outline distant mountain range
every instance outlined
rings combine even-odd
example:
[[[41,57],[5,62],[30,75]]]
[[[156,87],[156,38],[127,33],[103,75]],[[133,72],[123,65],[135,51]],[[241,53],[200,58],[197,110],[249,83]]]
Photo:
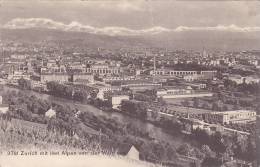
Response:
[[[216,31],[212,30],[208,31],[207,30],[203,31],[164,31],[159,33],[151,34],[125,35],[117,35],[113,36],[105,34],[97,34],[85,32],[75,31],[66,31],[54,29],[42,28],[21,28],[17,29],[1,28],[0,31],[0,40],[14,40],[22,42],[39,42],[44,40],[51,41],[57,41],[66,42],[70,44],[81,46],[98,47],[112,48],[131,47],[163,47],[173,49],[201,50],[204,47],[209,50],[260,50],[260,31],[234,31]]]

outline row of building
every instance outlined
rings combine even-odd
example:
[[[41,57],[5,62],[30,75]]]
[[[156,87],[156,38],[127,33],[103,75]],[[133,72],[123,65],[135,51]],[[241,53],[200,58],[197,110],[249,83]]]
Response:
[[[205,80],[212,79],[217,75],[217,71],[213,70],[212,71],[194,70],[180,70],[166,69],[162,68],[164,69],[157,69],[153,71],[150,71],[150,75],[159,76],[169,76],[182,78],[186,81],[193,82],[191,81],[201,80]]]
[[[260,78],[256,76],[246,76],[244,77],[240,75],[229,75],[228,78],[229,80],[233,81],[237,84],[241,84],[245,83],[247,84],[254,83],[258,83],[260,82]]]
[[[234,110],[236,111],[214,112],[204,113],[204,120],[207,122],[214,122],[224,124],[228,124],[232,123],[233,124],[240,123],[244,123],[251,122],[256,120],[256,113],[255,111],[247,110]]]
[[[162,98],[166,99],[181,98],[185,98],[202,97],[213,96],[213,93],[208,92],[204,91],[197,91],[191,88],[193,87],[190,86],[183,86],[179,87],[167,87],[159,89],[158,89],[156,93],[158,98],[162,97]]]

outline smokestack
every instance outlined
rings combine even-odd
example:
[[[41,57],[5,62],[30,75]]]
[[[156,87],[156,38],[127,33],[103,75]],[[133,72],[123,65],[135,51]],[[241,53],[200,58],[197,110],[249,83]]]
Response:
[[[156,59],[154,54],[154,72],[155,72],[156,68]],[[154,73],[154,74],[155,74],[155,73]]]
[[[156,63],[156,58],[154,54],[154,61],[153,74],[153,82],[155,82],[155,77]]]

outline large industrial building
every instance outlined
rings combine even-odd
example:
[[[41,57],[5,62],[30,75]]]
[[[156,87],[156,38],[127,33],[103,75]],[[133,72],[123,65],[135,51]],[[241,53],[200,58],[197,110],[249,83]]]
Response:
[[[63,83],[61,82],[68,82],[69,78],[69,75],[66,73],[42,73],[40,76],[41,79],[39,80],[44,83],[52,81]]]
[[[119,74],[120,72],[120,67],[116,66],[113,66],[105,64],[94,64],[92,65],[86,69],[86,72],[100,75],[103,76],[101,75],[106,75]]]
[[[186,87],[176,87],[164,88],[157,90],[157,96],[158,98],[161,97],[165,99],[178,98],[186,98],[199,97],[203,97],[212,96],[213,94],[209,92],[197,91],[193,90],[190,86]]]
[[[211,79],[216,76],[217,72],[218,71],[197,71],[193,70],[193,71],[184,70],[180,71],[181,70],[164,69],[155,69],[149,73],[152,75],[164,75],[173,76],[177,76],[181,77],[190,75],[190,76],[194,75],[195,76],[199,76],[200,79]]]
[[[217,112],[213,112],[205,113],[204,116],[204,120],[207,122],[218,123],[222,124],[239,123],[245,123],[253,121],[256,119],[256,113],[255,111],[247,110],[236,110],[234,111],[229,111]]]

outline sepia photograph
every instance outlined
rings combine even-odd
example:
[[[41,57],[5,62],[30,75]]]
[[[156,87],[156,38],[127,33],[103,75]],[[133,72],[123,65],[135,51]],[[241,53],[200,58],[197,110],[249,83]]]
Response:
[[[81,0],[0,0],[0,167],[171,167],[260,167],[260,1],[254,0],[234,1],[222,0]]]

